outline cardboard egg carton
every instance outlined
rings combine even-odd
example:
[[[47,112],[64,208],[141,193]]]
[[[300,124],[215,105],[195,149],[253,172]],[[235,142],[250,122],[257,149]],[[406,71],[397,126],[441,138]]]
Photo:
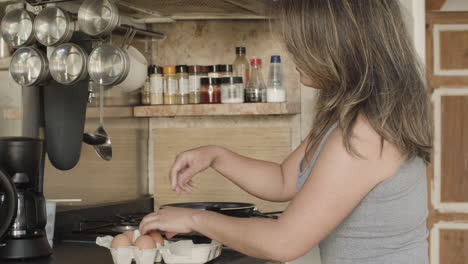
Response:
[[[123,247],[115,249],[111,248],[113,237],[110,236],[96,238],[96,244],[110,250],[114,264],[131,264],[134,259],[137,264],[151,264],[157,262],[161,262],[164,258],[164,263],[169,264],[202,264],[210,261],[220,255],[222,250],[222,245],[218,242],[213,240],[210,244],[195,244],[190,240],[184,240],[176,242],[165,241],[164,245],[157,244],[157,248],[142,250],[134,246],[127,247]],[[133,244],[140,235],[139,231],[135,230],[132,242]]]

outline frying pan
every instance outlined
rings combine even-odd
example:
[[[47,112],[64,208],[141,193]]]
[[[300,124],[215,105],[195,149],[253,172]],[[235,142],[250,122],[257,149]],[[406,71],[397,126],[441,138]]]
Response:
[[[225,215],[235,217],[245,218],[252,217],[258,217],[275,219],[279,218],[275,215],[280,213],[281,215],[282,211],[263,213],[259,212],[254,204],[248,203],[226,202],[195,202],[191,203],[180,203],[166,204],[160,207],[162,208],[167,207],[172,207],[187,208],[191,209],[213,211]],[[194,232],[186,234],[179,234],[173,239],[177,240],[182,239],[188,239],[193,240],[194,244],[205,243],[210,243],[211,239],[197,232]]]
[[[258,211],[255,205],[250,203],[224,202],[196,202],[192,203],[181,203],[167,204],[160,207],[163,208],[168,206],[173,207],[187,208],[191,209],[213,211],[228,216],[245,218],[250,217],[257,217],[272,218],[276,219],[278,217],[273,215],[282,213],[282,211],[272,212],[263,213]]]

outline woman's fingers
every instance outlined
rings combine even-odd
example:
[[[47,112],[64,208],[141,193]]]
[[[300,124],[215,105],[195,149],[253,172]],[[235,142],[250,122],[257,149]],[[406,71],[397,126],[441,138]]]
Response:
[[[170,178],[172,190],[175,190],[177,185],[179,173],[185,169],[188,165],[187,163],[183,161],[183,158],[179,155],[174,162],[174,163],[170,171]]]
[[[157,223],[159,219],[159,216],[157,212],[156,212],[148,215],[143,218],[139,226],[139,231],[140,229],[141,234],[145,234],[149,231],[146,227],[150,224]],[[152,230],[151,228],[150,230]]]

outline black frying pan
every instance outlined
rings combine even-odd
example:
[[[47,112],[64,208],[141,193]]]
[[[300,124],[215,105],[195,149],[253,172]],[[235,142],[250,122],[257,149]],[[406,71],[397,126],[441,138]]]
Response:
[[[254,204],[246,203],[220,202],[195,202],[193,203],[182,203],[166,204],[160,207],[162,208],[170,206],[171,207],[187,208],[191,209],[213,211],[228,216],[245,218],[252,217],[259,217],[277,219],[276,214],[281,214],[281,211],[264,213],[259,212]],[[195,244],[206,243],[210,243],[211,239],[204,236],[196,232],[194,232],[187,234],[180,234],[175,237],[174,240],[183,239],[191,239]]]
[[[195,202],[193,203],[183,203],[167,204],[162,206],[161,208],[168,206],[175,207],[195,209],[200,210],[204,210],[217,212],[227,216],[247,218],[248,217],[253,217],[278,218],[274,215],[282,213],[282,211],[274,212],[263,213],[259,212],[254,204],[246,203],[220,202]]]

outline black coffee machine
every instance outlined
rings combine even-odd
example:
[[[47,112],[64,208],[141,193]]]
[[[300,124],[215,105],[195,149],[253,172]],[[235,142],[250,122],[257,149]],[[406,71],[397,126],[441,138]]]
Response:
[[[43,141],[40,139],[21,137],[10,137],[6,138],[0,138],[0,255],[0,259],[22,259],[42,257],[52,255],[52,250],[47,239],[45,229],[47,220],[45,199],[43,193],[43,164],[44,158]]]

